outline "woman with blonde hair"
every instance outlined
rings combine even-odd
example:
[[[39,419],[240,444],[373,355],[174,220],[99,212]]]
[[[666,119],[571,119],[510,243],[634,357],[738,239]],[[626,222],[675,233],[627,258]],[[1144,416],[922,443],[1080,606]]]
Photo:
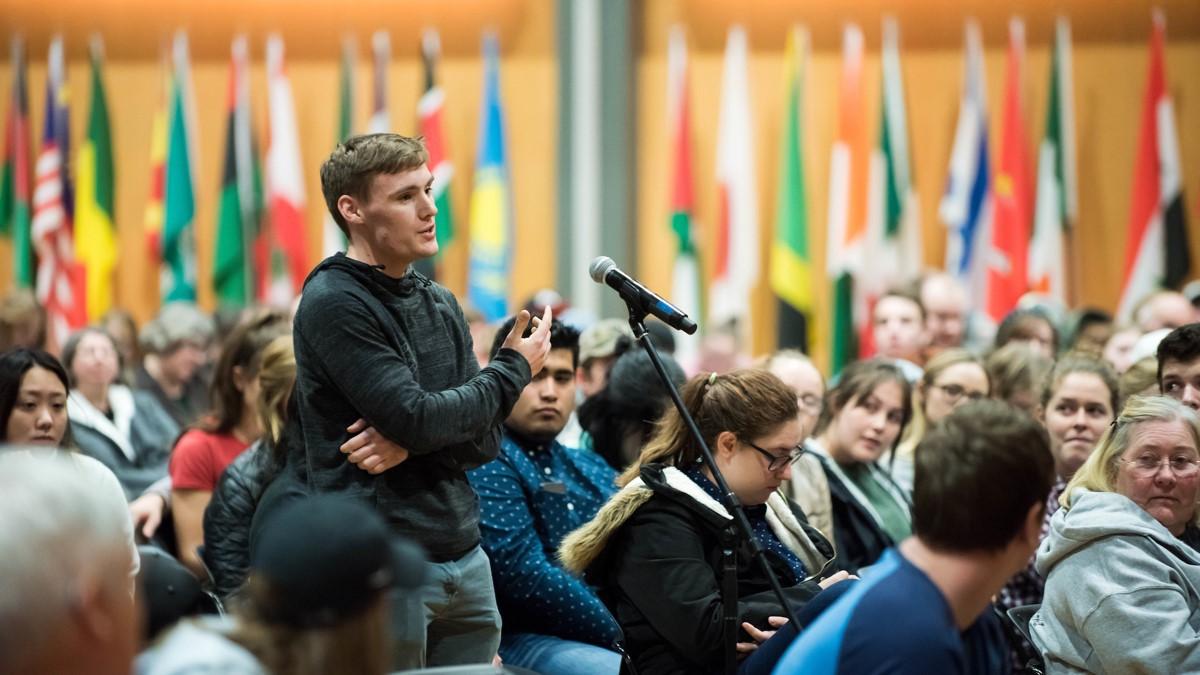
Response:
[[[1111,368],[1100,359],[1079,353],[1069,353],[1060,358],[1045,379],[1035,416],[1047,430],[1050,448],[1055,464],[1056,480],[1047,499],[1042,531],[1043,539],[1049,531],[1052,517],[1059,508],[1059,498],[1074,475],[1094,451],[1115,416],[1119,403],[1118,381]],[[1029,565],[1011,578],[998,595],[997,604],[1005,610],[1041,602],[1044,590],[1044,581],[1032,559]],[[1023,666],[1035,655],[1031,645],[1023,639],[1012,642],[1014,666]]]
[[[785,613],[746,542],[741,541],[712,474],[678,410],[669,407],[637,461],[617,479],[622,488],[600,511],[593,520],[566,538],[559,552],[566,568],[585,575],[620,624],[637,671],[645,673],[700,673],[714,671],[729,646],[723,639],[724,550],[735,550],[738,625],[743,627],[738,651],[756,651],[757,643],[769,637]],[[771,373],[757,369],[697,375],[682,388],[681,396],[730,488],[742,504],[771,567],[791,604],[803,605],[820,592],[834,553],[829,543],[778,490],[801,453],[805,433],[799,419],[796,393]]]
[[[1167,673],[1200,672],[1200,554],[1182,539],[1195,539],[1198,489],[1200,485],[1200,421],[1195,412],[1171,398],[1134,396],[1104,435],[1095,451],[1075,474],[1060,499],[1062,507],[1052,519],[1050,533],[1037,551],[1037,570],[1047,579],[1041,608],[1030,622],[1030,633],[1045,662],[1047,673],[1083,672],[1102,673]]]
[[[961,404],[989,397],[991,389],[990,377],[981,359],[964,349],[952,348],[939,353],[927,362],[922,376],[913,391],[912,416],[895,451],[886,461],[890,475],[909,495],[912,491],[915,448],[931,426],[939,422]]]

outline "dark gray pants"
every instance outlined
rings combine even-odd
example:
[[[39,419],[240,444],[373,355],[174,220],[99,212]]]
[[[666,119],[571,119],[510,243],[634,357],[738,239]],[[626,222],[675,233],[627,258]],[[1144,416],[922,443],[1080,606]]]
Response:
[[[490,663],[498,651],[501,632],[501,619],[496,603],[489,559],[481,547],[477,547],[459,560],[443,563],[428,563],[428,578],[425,585],[417,591],[396,593],[393,603],[393,638],[394,668],[398,670],[436,666]]]

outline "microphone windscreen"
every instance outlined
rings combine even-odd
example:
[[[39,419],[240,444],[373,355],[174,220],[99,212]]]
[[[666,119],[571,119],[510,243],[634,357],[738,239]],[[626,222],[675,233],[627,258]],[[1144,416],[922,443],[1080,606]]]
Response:
[[[610,257],[604,256],[597,256],[591,263],[589,267],[589,274],[593,281],[601,284],[605,283],[605,278],[610,270],[615,268],[616,264]]]

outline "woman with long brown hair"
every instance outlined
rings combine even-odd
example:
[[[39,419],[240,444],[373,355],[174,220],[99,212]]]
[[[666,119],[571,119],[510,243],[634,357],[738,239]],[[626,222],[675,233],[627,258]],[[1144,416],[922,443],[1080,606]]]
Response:
[[[566,568],[584,573],[617,618],[638,671],[658,673],[710,672],[722,662],[723,552],[736,542],[737,617],[744,631],[739,649],[749,653],[771,633],[785,613],[745,542],[739,536],[700,449],[677,410],[669,407],[637,461],[617,480],[624,487],[601,510],[594,520],[566,538],[560,552]],[[833,548],[816,529],[808,526],[801,511],[777,491],[801,452],[805,433],[799,419],[796,393],[768,371],[747,369],[719,375],[715,373],[695,376],[680,393],[731,490],[742,504],[790,603],[801,606],[822,590],[820,579],[830,572]]]
[[[170,459],[169,470],[172,483],[172,511],[178,544],[178,559],[200,578],[207,576],[198,549],[204,541],[203,515],[222,472],[261,435],[257,412],[258,376],[263,348],[275,338],[290,331],[287,317],[279,311],[261,310],[237,326],[225,341],[214,374],[211,390],[212,411],[196,428],[189,429],[177,440]]]

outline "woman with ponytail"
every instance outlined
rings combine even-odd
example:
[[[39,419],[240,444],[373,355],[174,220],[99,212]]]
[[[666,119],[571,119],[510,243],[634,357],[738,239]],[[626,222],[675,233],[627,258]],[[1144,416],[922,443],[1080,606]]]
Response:
[[[617,479],[622,488],[589,523],[566,538],[560,551],[565,567],[587,577],[618,620],[637,671],[647,673],[717,673],[726,647],[722,632],[725,549],[735,549],[738,624],[742,627],[737,648],[742,656],[758,650],[758,655],[742,660],[740,672],[756,672],[770,651],[757,649],[781,624],[785,613],[747,543],[742,540],[699,448],[678,411],[669,407],[639,458]],[[741,502],[775,576],[780,580],[789,603],[800,607],[845,574],[825,577],[835,571],[832,546],[777,489],[801,454],[805,432],[799,418],[796,394],[772,373],[759,369],[697,375],[680,392],[731,491]]]

